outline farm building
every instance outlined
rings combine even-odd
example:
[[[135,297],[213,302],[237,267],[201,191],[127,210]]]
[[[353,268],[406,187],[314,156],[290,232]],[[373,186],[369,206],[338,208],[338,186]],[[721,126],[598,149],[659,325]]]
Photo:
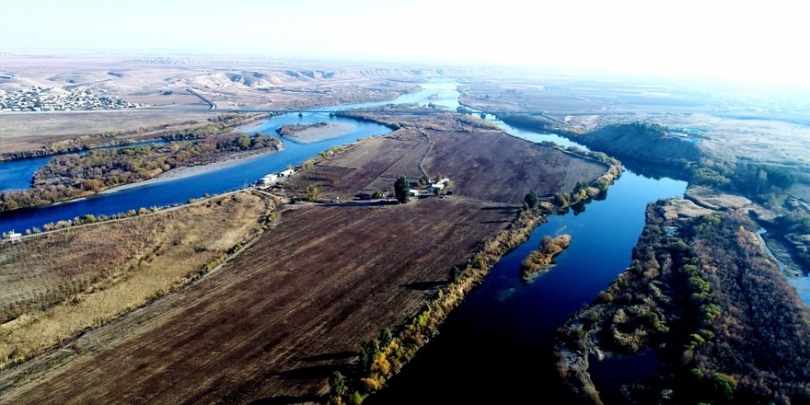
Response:
[[[260,179],[259,183],[262,185],[270,185],[275,184],[278,178],[278,174],[269,174]]]
[[[443,189],[446,184],[451,180],[449,179],[442,179],[430,185],[430,187],[431,191],[435,191]]]

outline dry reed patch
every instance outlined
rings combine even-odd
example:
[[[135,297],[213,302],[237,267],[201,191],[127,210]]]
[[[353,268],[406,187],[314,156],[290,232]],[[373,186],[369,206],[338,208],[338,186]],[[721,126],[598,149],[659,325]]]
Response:
[[[0,246],[0,277],[5,281],[0,288],[0,309],[5,318],[0,328],[0,369],[34,356],[53,346],[71,339],[82,332],[99,326],[154,299],[185,285],[207,270],[212,262],[219,262],[238,245],[249,240],[262,230],[260,219],[276,206],[274,201],[247,193],[238,193],[165,212],[49,234],[18,244]]]

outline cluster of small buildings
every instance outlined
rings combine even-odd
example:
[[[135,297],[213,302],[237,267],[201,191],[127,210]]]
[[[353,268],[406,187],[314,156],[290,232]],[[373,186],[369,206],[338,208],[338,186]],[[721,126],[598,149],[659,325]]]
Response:
[[[61,111],[107,109],[124,109],[144,107],[148,106],[147,104],[127,102],[116,96],[107,96],[105,90],[80,89],[62,90],[56,90],[33,85],[30,89],[9,91],[0,89],[0,111],[6,112],[11,111]]]
[[[285,178],[292,176],[296,172],[292,169],[288,169],[278,173],[274,173],[268,174],[263,177],[258,181],[257,180],[257,185],[262,186],[271,186],[276,184],[280,179]]]
[[[443,189],[449,185],[450,181],[447,177],[442,179],[428,185],[424,195],[432,194],[436,195],[440,194]],[[410,189],[408,194],[412,197],[420,197],[424,193],[418,189]]]

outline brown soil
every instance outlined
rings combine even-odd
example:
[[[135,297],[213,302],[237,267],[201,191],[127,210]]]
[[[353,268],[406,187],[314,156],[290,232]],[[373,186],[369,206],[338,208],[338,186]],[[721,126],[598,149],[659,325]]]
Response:
[[[207,264],[227,253],[235,246],[253,238],[262,229],[259,220],[273,204],[268,198],[241,192],[162,212],[153,215],[143,214],[122,220],[71,228],[28,238],[20,243],[3,243],[0,248],[0,369],[30,358],[59,343],[70,340],[86,330],[97,327],[154,299],[182,286],[205,272]]]
[[[415,313],[422,303],[446,279],[447,269],[467,260],[482,240],[505,227],[515,212],[469,201],[433,199],[414,204],[378,208],[358,207],[311,207],[285,212],[278,227],[266,234],[235,260],[200,283],[176,294],[183,311],[157,304],[144,310],[166,312],[159,323],[147,326],[120,341],[80,357],[47,377],[5,394],[0,402],[31,403],[196,403],[217,401],[238,402],[270,397],[298,397],[325,393],[325,378],[354,360],[360,341],[376,336],[382,326],[393,327]]]
[[[350,150],[320,163],[293,180],[291,184],[301,190],[312,184],[318,185],[322,195],[336,196],[348,200],[359,194],[371,194],[377,191],[392,191],[395,179],[403,175],[415,184],[423,173],[432,179],[440,173],[452,181],[454,194],[488,201],[514,205],[521,204],[526,194],[533,189],[542,197],[560,191],[571,192],[578,182],[591,182],[609,170],[606,164],[571,154],[557,149],[516,138],[499,131],[479,130],[472,132],[401,129],[389,136],[365,140],[361,146],[351,146]]]

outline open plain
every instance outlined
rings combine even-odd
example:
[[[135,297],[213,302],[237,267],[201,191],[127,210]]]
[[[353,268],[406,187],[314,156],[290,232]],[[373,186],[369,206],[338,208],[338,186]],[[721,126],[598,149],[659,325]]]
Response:
[[[318,401],[327,394],[326,378],[334,371],[350,372],[355,366],[360,343],[376,336],[383,327],[397,330],[447,283],[450,268],[465,265],[484,244],[514,221],[522,195],[531,190],[560,191],[579,182],[591,183],[609,169],[604,164],[492,131],[458,134],[427,131],[417,126],[357,144],[297,175],[304,180],[314,173],[354,162],[342,171],[355,174],[336,181],[348,195],[360,192],[389,172],[418,175],[427,148],[442,153],[424,161],[429,171],[442,169],[455,183],[455,194],[449,198],[427,197],[406,204],[352,203],[316,205],[290,204],[275,219],[275,225],[217,271],[134,312],[61,343],[44,354],[0,372],[0,403],[177,403],[265,401],[269,403]],[[504,179],[523,179],[504,188],[502,178],[487,174],[487,165],[502,164]],[[380,148],[381,141],[404,144],[383,162],[372,157],[390,148]],[[474,175],[463,175],[461,170],[471,165],[475,161]],[[493,144],[502,154],[496,160],[489,156]],[[162,246],[161,255],[173,254],[171,245]],[[521,166],[533,162],[529,169]]]

